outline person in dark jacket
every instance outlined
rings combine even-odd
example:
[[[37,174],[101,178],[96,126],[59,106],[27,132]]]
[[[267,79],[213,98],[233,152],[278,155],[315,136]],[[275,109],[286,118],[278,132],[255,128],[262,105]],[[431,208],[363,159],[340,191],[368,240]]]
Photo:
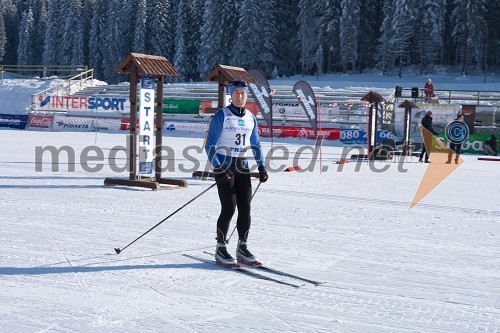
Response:
[[[217,111],[209,125],[205,149],[214,170],[221,207],[221,211],[217,222],[216,235],[217,243],[215,257],[217,262],[227,265],[233,265],[237,261],[227,252],[226,245],[230,222],[237,207],[238,215],[236,224],[239,238],[235,257],[241,262],[252,264],[259,262],[247,247],[247,240],[250,229],[251,219],[250,213],[252,194],[251,176],[245,154],[251,150],[258,166],[260,182],[266,182],[268,178],[265,166],[264,156],[261,147],[256,117],[245,107],[249,91],[245,82],[237,81],[229,85],[229,93],[231,97],[231,104]]]
[[[486,143],[484,147],[484,151],[486,155],[490,155],[497,156],[497,141],[496,137],[492,134],[490,138],[487,141],[486,139]]]
[[[448,159],[446,163],[447,164],[451,164],[452,156],[454,151],[456,155],[455,160],[455,164],[458,164],[458,161],[461,150],[462,143],[456,143],[450,142],[450,147],[451,151],[449,151],[448,155]],[[464,118],[462,114],[459,114],[456,120],[462,122],[463,122]]]
[[[435,135],[439,134],[433,129],[432,120],[433,122],[432,115],[432,111],[428,111],[421,121],[421,125],[430,132],[434,135]],[[420,155],[419,162],[422,162],[425,154],[425,163],[430,163],[429,158],[429,154],[426,149],[425,144],[423,144],[422,150]]]

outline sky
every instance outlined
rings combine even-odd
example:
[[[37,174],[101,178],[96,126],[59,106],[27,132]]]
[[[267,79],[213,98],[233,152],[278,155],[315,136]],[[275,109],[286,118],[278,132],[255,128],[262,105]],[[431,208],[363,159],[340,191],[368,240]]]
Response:
[[[410,211],[410,204],[429,166],[410,158],[399,164],[398,160],[339,164],[343,147],[324,146],[314,169],[309,148],[315,143],[304,139],[262,139],[264,152],[268,157],[269,181],[259,186],[252,203],[252,227],[249,237],[249,249],[270,267],[326,283],[316,286],[290,278],[268,275],[301,286],[296,288],[250,277],[183,256],[187,254],[210,259],[215,247],[215,225],[220,208],[215,188],[208,191],[118,255],[113,248],[122,248],[212,185],[214,180],[193,178],[191,173],[207,164],[204,153],[194,154],[200,166],[185,158],[182,153],[189,147],[202,145],[203,136],[174,132],[165,132],[164,141],[174,151],[168,157],[171,168],[163,172],[163,177],[186,180],[188,188],[154,191],[137,188],[104,186],[105,177],[127,178],[127,172],[114,172],[110,165],[124,166],[126,154],[116,148],[125,145],[126,135],[119,133],[49,132],[0,129],[0,205],[2,225],[0,236],[0,332],[420,332],[500,332],[500,269],[498,187],[500,180],[497,162],[479,160],[477,155],[463,155],[463,163],[425,198]],[[49,154],[36,154],[37,148],[69,146],[75,153],[75,160],[64,157],[56,164]],[[82,162],[85,149],[91,146],[102,152],[103,160],[90,162],[90,166],[102,165],[100,172],[90,172]],[[272,144],[289,154],[287,159],[269,159]],[[2,96],[21,96],[26,86],[11,87],[8,95],[2,82]],[[299,164],[302,172],[278,172],[278,168]],[[227,247],[232,254],[235,250],[236,240],[231,239]],[[70,164],[75,166],[75,172],[67,171]],[[368,80],[356,84],[372,84]]]

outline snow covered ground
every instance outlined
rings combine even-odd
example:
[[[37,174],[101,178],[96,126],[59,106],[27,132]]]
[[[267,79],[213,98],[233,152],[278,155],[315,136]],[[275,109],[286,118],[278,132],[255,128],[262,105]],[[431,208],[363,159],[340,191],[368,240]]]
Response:
[[[0,332],[434,332],[500,332],[500,253],[499,162],[477,161],[477,156],[462,156],[465,162],[414,209],[407,210],[428,164],[405,163],[403,173],[394,162],[382,173],[374,172],[365,162],[356,173],[354,163],[345,164],[341,173],[334,162],[340,157],[341,147],[327,146],[322,150],[322,165],[329,167],[327,172],[272,172],[268,182],[259,187],[253,202],[253,225],[249,240],[250,249],[272,267],[325,282],[322,286],[304,285],[298,289],[252,278],[187,258],[181,254],[200,255],[215,248],[215,225],[219,210],[217,191],[212,189],[117,256],[113,247],[123,247],[212,184],[210,180],[193,179],[190,172],[173,171],[163,173],[167,177],[186,179],[190,186],[186,189],[158,191],[103,186],[104,177],[128,176],[114,173],[106,164],[99,173],[85,172],[77,162],[74,172],[67,172],[67,160],[62,158],[59,172],[51,172],[51,160],[45,154],[41,172],[35,172],[35,146],[71,146],[78,158],[84,148],[97,142],[107,159],[113,147],[125,144],[125,134],[77,133],[0,130],[0,205],[2,230],[0,234]],[[175,165],[193,166],[181,153],[186,146],[202,144],[203,138],[168,133],[163,142],[175,151]],[[282,144],[293,154],[310,141],[298,140],[279,141],[275,139],[274,145]],[[298,163],[307,167],[308,156],[305,152]],[[125,154],[117,154],[118,164],[124,163]],[[269,151],[271,143],[264,139],[264,151]],[[272,162],[293,165],[292,160]],[[228,246],[232,252],[236,244],[233,239]],[[384,166],[386,162],[376,162],[376,168]],[[287,282],[301,283],[284,277]]]

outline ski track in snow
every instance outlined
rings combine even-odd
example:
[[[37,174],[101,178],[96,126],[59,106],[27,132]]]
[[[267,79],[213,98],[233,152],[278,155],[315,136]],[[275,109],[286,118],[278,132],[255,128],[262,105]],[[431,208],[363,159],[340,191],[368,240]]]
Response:
[[[261,259],[272,267],[308,278],[328,282],[322,286],[305,285],[298,289],[252,278],[183,257],[183,252],[201,256],[203,251],[213,251],[215,221],[219,210],[216,190],[212,190],[118,255],[112,249],[124,246],[210,185],[211,181],[192,179],[185,174],[174,172],[171,177],[188,179],[189,188],[176,191],[152,191],[102,186],[103,178],[113,175],[106,167],[101,174],[89,174],[79,170],[75,172],[34,172],[33,145],[70,143],[78,149],[94,139],[93,134],[31,132],[29,137],[21,131],[0,131],[1,138],[19,143],[15,146],[6,146],[0,158],[0,210],[2,214],[2,231],[0,235],[0,332],[270,332],[499,332],[500,318],[499,286],[500,272],[498,238],[500,231],[497,184],[500,179],[496,167],[465,155],[465,163],[410,212],[409,205],[426,165],[410,163],[406,174],[390,169],[387,174],[375,174],[363,165],[358,173],[348,164],[343,172],[270,173],[270,180],[258,189],[253,204],[251,244]],[[122,136],[99,134],[99,142],[106,147],[118,144]],[[168,138],[169,145],[179,152],[186,143],[186,138]],[[341,148],[325,147],[325,154],[336,154]],[[292,151],[301,143],[287,142]],[[469,194],[470,186],[476,186],[473,195]],[[281,276],[283,281],[297,282]]]

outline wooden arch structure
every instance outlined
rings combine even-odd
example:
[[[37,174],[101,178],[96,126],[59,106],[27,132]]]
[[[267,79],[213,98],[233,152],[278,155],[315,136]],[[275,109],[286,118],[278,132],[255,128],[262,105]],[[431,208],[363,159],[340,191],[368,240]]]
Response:
[[[155,190],[187,187],[187,182],[183,180],[165,178],[161,178],[163,112],[162,108],[163,90],[163,86],[164,78],[168,76],[179,76],[179,74],[165,57],[159,56],[132,53],[114,70],[119,73],[129,73],[130,79],[130,121],[129,154],[128,158],[129,164],[129,179],[105,178],[104,185],[118,185],[149,188]],[[154,104],[155,118],[155,142],[153,166],[154,170],[154,176],[145,178],[138,176],[137,160],[138,154],[137,150],[138,138],[137,124],[138,88],[138,84],[139,80],[146,77],[153,79],[156,87]],[[159,184],[176,185],[163,188]]]

